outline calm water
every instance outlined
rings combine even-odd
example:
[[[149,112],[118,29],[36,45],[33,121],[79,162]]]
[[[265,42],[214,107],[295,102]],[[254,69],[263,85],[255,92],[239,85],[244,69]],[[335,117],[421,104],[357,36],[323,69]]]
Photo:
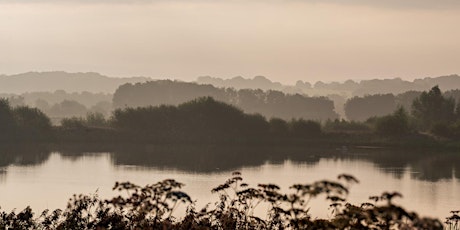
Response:
[[[99,196],[107,198],[116,195],[111,190],[115,181],[129,181],[141,185],[152,183],[168,178],[172,178],[185,184],[184,191],[197,201],[197,207],[201,208],[207,203],[216,201],[218,197],[209,191],[224,182],[234,170],[242,172],[245,183],[255,186],[259,183],[276,183],[287,192],[289,186],[295,183],[309,183],[316,180],[327,179],[334,180],[338,174],[345,173],[352,174],[360,180],[359,184],[352,186],[348,201],[356,204],[367,202],[370,195],[379,195],[385,191],[400,191],[404,197],[395,201],[410,210],[415,210],[420,214],[444,219],[451,210],[460,210],[460,158],[454,153],[409,153],[405,151],[352,148],[347,149],[335,148],[324,149],[296,148],[284,150],[280,149],[255,147],[183,146],[149,146],[137,149],[115,150],[111,152],[89,151],[80,148],[55,151],[44,148],[31,147],[22,149],[12,148],[0,151],[0,205],[3,210],[21,209],[29,205],[38,213],[44,209],[65,208],[68,199],[74,194],[88,194],[97,192]],[[324,200],[321,196],[311,203],[313,216],[327,217],[330,213]]]

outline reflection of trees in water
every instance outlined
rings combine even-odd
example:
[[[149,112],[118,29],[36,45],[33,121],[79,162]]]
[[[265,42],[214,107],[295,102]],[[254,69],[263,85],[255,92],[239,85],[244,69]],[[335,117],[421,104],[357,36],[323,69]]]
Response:
[[[364,149],[356,149],[357,153],[361,152],[366,154],[358,154],[358,159],[361,159],[375,163],[380,170],[386,173],[390,173],[400,179],[406,171],[405,168],[409,167],[411,171],[416,172],[410,176],[419,180],[423,180],[435,182],[444,179],[460,178],[460,174],[455,169],[460,169],[460,157],[458,154],[447,152],[435,152],[432,150],[413,150],[413,151],[406,149],[380,149],[376,150]]]
[[[82,148],[78,147],[76,149],[65,147],[67,148],[59,148],[58,152],[63,159],[73,162],[80,160],[81,160],[82,157],[90,157],[95,156],[93,157],[98,157],[103,153],[107,153],[111,152],[111,151],[104,148],[100,149],[99,148],[95,149],[92,149],[87,147]]]
[[[414,171],[421,172],[414,175],[415,178],[421,180],[436,181],[444,179],[460,178],[459,175],[458,169],[460,169],[460,156],[453,154],[444,154],[422,158],[413,165],[412,166]]]
[[[444,179],[460,178],[460,156],[456,153],[395,149],[372,149],[350,148],[343,152],[341,148],[305,145],[286,145],[268,144],[232,145],[212,144],[202,145],[196,144],[134,145],[107,145],[84,143],[86,144],[62,145],[52,150],[57,151],[65,158],[69,160],[77,160],[84,156],[102,152],[110,152],[113,164],[120,166],[125,165],[175,169],[187,172],[208,172],[229,171],[244,167],[257,167],[266,163],[281,164],[288,160],[298,163],[313,165],[317,164],[321,159],[356,160],[373,163],[378,170],[398,178],[403,177],[408,168],[416,173],[411,175],[414,179],[432,181],[436,181]],[[0,181],[7,173],[1,169],[13,164],[26,166],[42,164],[48,160],[52,148],[42,145],[27,144],[19,146],[0,146]]]
[[[50,153],[49,149],[46,146],[34,144],[30,144],[24,145],[10,145],[6,144],[0,145],[0,183],[4,182],[6,178],[7,172],[7,167],[11,165],[26,166],[32,166],[39,165],[45,163],[49,159]]]
[[[301,154],[294,154],[288,155],[285,153],[294,151],[294,149],[287,148],[274,148],[273,146],[251,145],[247,146],[215,145],[165,145],[163,146],[151,146],[150,148],[140,147],[136,149],[127,149],[114,152],[113,158],[116,165],[133,165],[154,167],[163,168],[172,168],[192,172],[201,172],[228,171],[243,167],[260,166],[267,162],[274,163],[282,163],[290,156],[291,160],[298,161],[317,163],[319,159],[310,157],[304,158],[299,157]],[[302,155],[306,154],[304,148]]]
[[[406,150],[390,149],[365,149],[367,148],[359,149],[360,148],[352,150],[357,154],[355,159],[364,160],[375,164],[376,168],[382,172],[389,174],[399,179],[403,177],[405,172],[405,168],[407,168],[409,163],[412,160],[410,155],[406,154]]]
[[[0,183],[4,182],[6,178],[6,173],[7,175],[6,169],[0,167]]]
[[[14,145],[8,145],[0,147],[0,167],[5,167],[11,165],[28,166],[32,166],[42,164],[47,161],[50,155],[50,151],[48,147],[44,145],[27,143],[28,144]]]

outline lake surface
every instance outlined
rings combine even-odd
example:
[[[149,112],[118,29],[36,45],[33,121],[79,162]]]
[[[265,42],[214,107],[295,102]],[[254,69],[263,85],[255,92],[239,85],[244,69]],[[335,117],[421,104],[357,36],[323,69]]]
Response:
[[[367,202],[370,195],[379,195],[385,191],[397,191],[403,194],[403,198],[394,201],[411,211],[416,211],[422,215],[443,219],[449,215],[449,210],[460,210],[460,158],[458,153],[443,153],[389,149],[349,148],[272,147],[248,146],[243,147],[227,146],[167,146],[139,146],[101,151],[105,148],[80,147],[62,148],[58,150],[46,147],[32,146],[12,147],[0,150],[0,205],[3,210],[9,211],[13,209],[21,210],[29,204],[37,214],[46,209],[65,208],[68,200],[73,194],[97,194],[101,197],[108,198],[117,194],[110,190],[116,181],[128,181],[140,185],[150,184],[165,179],[171,178],[185,184],[184,190],[197,202],[197,209],[217,200],[217,195],[210,193],[211,189],[225,182],[233,171],[240,171],[246,183],[253,187],[260,183],[277,183],[285,192],[294,183],[309,183],[323,179],[335,180],[338,174],[345,173],[353,175],[359,179],[360,183],[352,186],[348,201],[355,204]],[[327,217],[331,214],[323,197],[319,197],[311,203],[312,216]]]

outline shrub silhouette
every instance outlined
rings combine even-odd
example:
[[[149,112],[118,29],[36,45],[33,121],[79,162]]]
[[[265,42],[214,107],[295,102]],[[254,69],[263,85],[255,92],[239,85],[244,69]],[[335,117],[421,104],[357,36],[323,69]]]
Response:
[[[381,117],[378,117],[376,121],[376,132],[380,134],[392,136],[399,135],[407,134],[410,130],[409,123],[409,116],[403,107],[399,107],[393,114]]]
[[[393,198],[403,196],[396,192],[390,193],[386,192],[379,196],[369,197],[374,203],[364,203],[358,206],[347,203],[346,199],[351,185],[359,181],[352,176],[345,174],[339,175],[337,181],[323,180],[307,184],[296,184],[290,187],[290,192],[284,194],[278,185],[272,184],[259,184],[254,188],[243,182],[240,172],[234,172],[231,178],[224,183],[212,189],[212,192],[218,195],[219,199],[212,208],[210,204],[197,212],[191,198],[181,190],[183,184],[171,179],[164,180],[157,183],[142,187],[128,182],[116,183],[113,189],[127,194],[115,197],[109,200],[102,200],[96,195],[81,195],[71,198],[66,209],[52,211],[46,210],[36,219],[32,210],[28,207],[18,214],[0,212],[0,229],[443,229],[443,225],[439,220],[419,217],[416,213],[407,211],[403,208],[394,204]],[[333,216],[329,219],[323,219],[311,218],[309,201],[318,197],[323,197],[330,202]],[[446,222],[452,229],[458,229],[458,211],[454,211]],[[173,213],[180,204],[189,205],[183,218],[174,218]],[[264,204],[268,209],[265,218],[255,215],[255,210]]]
[[[424,92],[418,97],[413,101],[412,108],[412,114],[418,121],[422,129],[427,129],[431,128],[434,123],[443,122],[450,123],[455,120],[455,101],[452,97],[446,98],[442,95],[441,91],[437,85],[427,92]]]

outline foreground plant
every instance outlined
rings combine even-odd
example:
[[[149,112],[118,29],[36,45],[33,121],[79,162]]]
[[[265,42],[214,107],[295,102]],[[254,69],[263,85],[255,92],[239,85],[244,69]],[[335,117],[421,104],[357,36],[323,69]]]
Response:
[[[398,193],[384,193],[380,196],[369,197],[374,203],[364,203],[358,206],[350,204],[346,202],[350,186],[359,182],[354,176],[343,174],[338,176],[338,181],[323,180],[308,184],[296,184],[290,187],[289,193],[283,193],[280,187],[274,184],[259,184],[254,188],[245,183],[239,172],[235,172],[225,183],[212,189],[213,193],[217,194],[219,198],[213,205],[209,204],[198,212],[189,196],[181,190],[183,184],[171,179],[142,187],[128,182],[116,183],[113,189],[119,191],[124,194],[108,200],[102,200],[96,195],[87,196],[81,195],[71,198],[66,209],[50,212],[46,210],[38,217],[34,218],[34,214],[29,207],[19,213],[0,212],[0,229],[444,229],[440,220],[420,217],[414,212],[409,212],[393,203],[393,198],[402,196]],[[322,219],[312,218],[310,212],[310,200],[321,196],[329,201],[332,217],[328,219]],[[458,229],[458,212],[453,212],[446,223],[450,229]],[[174,217],[173,213],[181,203],[189,206],[183,218],[179,219]],[[260,209],[267,210],[261,213]]]

